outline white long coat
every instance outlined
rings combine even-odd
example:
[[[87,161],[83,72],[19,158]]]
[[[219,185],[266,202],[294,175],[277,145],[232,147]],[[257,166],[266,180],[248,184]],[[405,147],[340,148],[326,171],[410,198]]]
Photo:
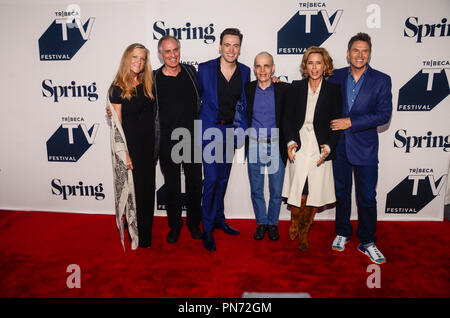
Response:
[[[306,179],[308,177],[308,193],[306,205],[319,207],[336,202],[332,164],[331,160],[325,161],[317,168],[317,162],[321,156],[313,125],[314,113],[321,87],[322,82],[314,93],[308,85],[308,94],[305,121],[299,132],[301,147],[295,154],[294,163],[288,160],[286,168],[282,193],[282,197],[287,198],[287,203],[298,207],[301,207],[301,198]]]

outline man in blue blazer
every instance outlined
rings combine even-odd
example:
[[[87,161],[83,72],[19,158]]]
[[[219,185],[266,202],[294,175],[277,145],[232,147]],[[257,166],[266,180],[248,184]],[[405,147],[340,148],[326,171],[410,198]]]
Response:
[[[381,264],[386,262],[385,258],[375,245],[376,240],[375,233],[377,217],[376,187],[378,176],[378,136],[377,127],[389,122],[392,110],[391,80],[389,76],[370,67],[369,63],[371,52],[371,41],[370,36],[364,33],[357,33],[348,43],[347,59],[350,66],[335,71],[330,81],[340,84],[343,98],[343,111],[342,118],[331,121],[331,129],[342,131],[336,150],[336,159],[333,163],[336,195],[336,213],[335,230],[337,235],[332,244],[333,250],[342,252],[352,233],[352,226],[350,222],[351,210],[352,178],[352,172],[354,173],[355,189],[358,211],[358,227],[357,232],[360,242],[358,249],[369,257],[373,263]]]
[[[214,228],[220,228],[226,233],[232,235],[239,235],[238,231],[227,224],[225,220],[224,209],[224,198],[231,169],[236,141],[242,146],[245,140],[244,133],[248,125],[246,114],[246,101],[244,89],[245,85],[250,79],[250,68],[237,62],[243,37],[238,29],[231,28],[223,31],[220,37],[220,57],[200,64],[198,68],[198,83],[199,91],[202,101],[202,106],[199,117],[202,122],[202,140],[204,177],[202,203],[203,244],[206,249],[214,252],[216,248],[213,233]]]

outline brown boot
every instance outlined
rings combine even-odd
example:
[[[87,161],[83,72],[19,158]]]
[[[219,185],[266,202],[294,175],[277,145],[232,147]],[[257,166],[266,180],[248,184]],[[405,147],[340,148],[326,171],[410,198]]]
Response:
[[[308,241],[307,237],[312,224],[314,219],[315,214],[317,209],[314,207],[308,206],[304,206],[304,207],[301,212],[300,222],[299,227],[299,239],[298,246],[300,250],[305,251],[307,250],[308,246]]]
[[[300,212],[300,208],[295,206],[291,206],[291,210],[290,208],[291,214],[291,224],[289,230],[289,236],[291,240],[293,240],[298,236],[299,228],[299,222]]]

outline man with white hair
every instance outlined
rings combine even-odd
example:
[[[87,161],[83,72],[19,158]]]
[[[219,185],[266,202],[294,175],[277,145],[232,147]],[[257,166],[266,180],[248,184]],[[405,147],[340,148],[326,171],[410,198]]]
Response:
[[[279,239],[278,222],[281,204],[281,196],[287,155],[285,147],[286,143],[280,129],[280,125],[283,108],[284,95],[290,85],[283,82],[273,83],[272,78],[275,71],[275,65],[272,55],[267,52],[261,52],[255,57],[253,70],[257,79],[247,84],[245,90],[247,101],[247,114],[249,133],[246,148],[251,195],[257,226],[253,236],[255,240],[263,240],[266,230],[270,240],[275,241]],[[270,198],[267,208],[264,195],[264,181],[266,166],[268,175]]]

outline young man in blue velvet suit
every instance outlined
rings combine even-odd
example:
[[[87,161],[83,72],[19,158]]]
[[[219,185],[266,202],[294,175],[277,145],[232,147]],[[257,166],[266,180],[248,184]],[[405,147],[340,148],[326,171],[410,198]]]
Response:
[[[224,198],[232,164],[236,139],[242,141],[241,146],[245,139],[243,133],[247,128],[246,109],[246,102],[244,89],[245,85],[250,79],[250,68],[237,61],[240,51],[243,36],[238,29],[231,28],[223,31],[220,37],[220,57],[200,64],[198,68],[198,87],[202,102],[202,106],[199,117],[202,122],[202,139],[204,176],[202,204],[203,246],[210,251],[215,251],[216,247],[213,235],[213,229],[218,228],[231,235],[239,235],[238,231],[227,224],[225,220],[224,209]],[[242,128],[242,134],[238,137],[236,128]]]
[[[385,258],[375,245],[376,239],[375,234],[377,219],[376,187],[378,176],[378,136],[377,127],[388,123],[391,117],[392,109],[391,78],[387,75],[370,67],[369,62],[371,55],[371,41],[370,36],[364,33],[357,33],[348,43],[347,59],[350,66],[335,71],[330,81],[340,84],[343,98],[343,111],[342,118],[331,121],[331,130],[343,130],[336,151],[336,159],[333,163],[336,195],[336,213],[335,230],[337,235],[332,244],[332,249],[342,252],[352,233],[352,226],[350,222],[351,210],[352,178],[352,171],[354,174],[356,198],[357,202],[358,222],[357,234],[360,241],[358,249],[369,257],[375,264],[381,264],[387,262]]]

